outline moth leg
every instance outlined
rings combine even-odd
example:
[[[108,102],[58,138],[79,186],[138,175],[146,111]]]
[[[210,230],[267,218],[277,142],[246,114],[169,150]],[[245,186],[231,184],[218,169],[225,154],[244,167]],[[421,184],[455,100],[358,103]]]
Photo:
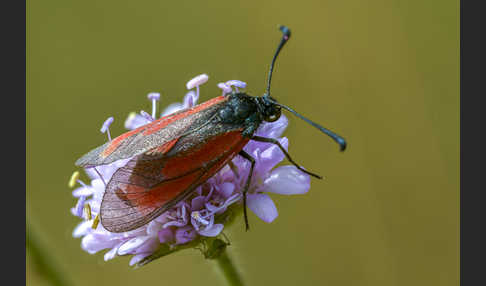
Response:
[[[241,150],[238,155],[240,155],[246,159],[251,163],[249,175],[248,175],[243,191],[243,207],[244,215],[246,230],[247,232],[249,229],[249,225],[247,213],[247,192],[249,188],[253,173],[254,166],[255,164],[255,160],[252,156],[245,152],[246,151]]]
[[[307,174],[322,180],[322,176],[315,174],[304,169],[295,162],[292,159],[287,151],[283,147],[278,140],[274,139],[275,138],[270,138],[258,136],[252,136],[251,139],[252,140],[260,142],[271,143],[277,145],[281,150],[289,161],[301,171]]]
[[[229,161],[228,164],[230,168],[236,177],[237,178],[239,178],[238,167],[231,161]]]

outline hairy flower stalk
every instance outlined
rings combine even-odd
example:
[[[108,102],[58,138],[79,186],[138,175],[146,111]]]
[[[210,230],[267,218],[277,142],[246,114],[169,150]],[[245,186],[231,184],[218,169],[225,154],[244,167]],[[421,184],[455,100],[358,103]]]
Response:
[[[71,210],[72,214],[83,219],[73,231],[73,236],[82,238],[81,248],[91,254],[105,250],[104,259],[106,261],[122,255],[131,255],[130,265],[140,266],[161,257],[185,248],[198,248],[207,259],[226,257],[224,253],[228,242],[221,233],[235,218],[242,210],[242,191],[250,170],[250,162],[238,155],[226,166],[194,191],[192,196],[178,204],[149,223],[132,231],[117,233],[108,232],[101,224],[94,223],[99,219],[100,206],[106,186],[115,171],[126,164],[130,159],[119,160],[107,165],[101,165],[94,168],[85,169],[90,181],[86,183],[79,179],[79,174],[74,175],[70,182],[71,187],[76,181],[79,185],[73,192],[73,196],[79,200]],[[310,186],[310,177],[292,165],[276,167],[285,157],[281,150],[274,144],[250,141],[243,149],[254,158],[256,162],[247,200],[247,207],[265,222],[270,223],[278,216],[277,208],[268,193],[274,193],[288,195],[306,193]],[[161,117],[195,105],[199,98],[199,86],[209,80],[208,76],[204,74],[196,77],[187,83],[187,88],[191,90],[184,96],[183,103],[172,103],[161,113]],[[283,115],[273,123],[264,122],[254,135],[275,138],[287,149],[289,143],[287,138],[281,136],[288,124],[287,118]],[[150,93],[148,97],[152,104],[152,112],[130,113],[125,122],[125,127],[131,131],[156,119],[156,105],[160,98],[159,93]],[[218,84],[224,94],[246,87],[246,83],[234,79],[226,82]],[[101,129],[111,141],[109,126],[114,120],[110,117],[103,125]]]

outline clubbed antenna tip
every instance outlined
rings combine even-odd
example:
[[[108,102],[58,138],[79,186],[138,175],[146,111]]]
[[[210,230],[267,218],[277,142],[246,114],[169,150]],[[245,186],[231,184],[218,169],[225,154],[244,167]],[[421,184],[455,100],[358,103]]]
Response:
[[[289,39],[291,34],[290,30],[287,26],[280,25],[279,28],[282,31],[283,35],[272,60],[268,77],[267,88],[264,96],[268,97],[269,95],[270,97],[270,89],[272,76],[275,63],[277,57],[280,51],[284,45]]]
[[[283,34],[283,38],[284,36],[285,40],[288,40],[290,38],[291,34],[291,32],[289,28],[283,25],[280,25],[279,28],[282,32]]]

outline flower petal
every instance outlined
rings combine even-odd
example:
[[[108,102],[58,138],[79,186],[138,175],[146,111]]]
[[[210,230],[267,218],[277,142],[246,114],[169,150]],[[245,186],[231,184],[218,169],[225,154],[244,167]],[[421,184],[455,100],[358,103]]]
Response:
[[[139,253],[141,254],[137,254],[132,257],[129,263],[129,266],[133,266],[135,264],[139,262],[146,257],[152,254],[150,253]]]
[[[138,248],[136,249],[134,254],[143,253],[151,253],[155,251],[158,247],[160,245],[159,238],[156,236],[150,236],[150,238],[143,244]]]
[[[141,115],[134,112],[133,112],[131,113],[130,113],[125,121],[124,126],[126,129],[133,130],[146,124],[150,122],[147,118]]]
[[[158,232],[159,242],[162,243],[166,243],[173,242],[175,237],[171,229],[170,228],[167,228],[163,229]]]
[[[233,193],[235,189],[235,185],[234,184],[229,182],[226,182],[219,185],[219,189],[217,189],[218,193],[224,198],[226,199],[227,198]]]
[[[263,152],[254,152],[257,154],[256,158],[258,159],[258,163],[255,168],[257,173],[262,174],[266,174],[285,158],[284,154],[278,146],[274,144],[264,143],[259,143],[262,144],[259,148],[266,148],[261,150]],[[287,150],[288,144],[288,138],[284,137],[278,140],[283,147]]]
[[[136,249],[140,247],[145,243],[152,237],[150,236],[143,236],[139,237],[136,237],[129,240],[119,247],[118,252],[119,255],[123,255],[132,253],[136,251]]]
[[[212,237],[214,237],[218,235],[223,230],[224,226],[223,224],[213,224],[212,226],[199,231],[198,233],[203,236]]]
[[[90,228],[91,228],[93,221],[94,220],[87,220],[78,224],[73,231],[72,236],[76,238],[83,236],[87,234],[88,234]]]
[[[268,195],[264,194],[248,194],[247,200],[247,204],[248,208],[254,212],[259,218],[268,223],[272,222],[278,215],[278,212],[274,203]]]
[[[277,168],[271,172],[270,176],[265,179],[263,186],[262,191],[275,193],[287,195],[299,194],[303,194],[307,193],[310,187],[310,176],[300,171],[294,166],[290,165],[286,165]]]
[[[187,225],[187,221],[177,220],[173,220],[168,222],[163,225],[163,228],[168,228],[166,227],[172,226],[181,227]]]
[[[73,190],[72,194],[74,197],[89,196],[93,194],[94,193],[94,189],[88,186],[86,187],[82,186],[84,187],[75,188],[77,189]]]
[[[98,178],[91,181],[91,185],[93,190],[94,188],[94,192],[103,192],[104,194],[105,186],[105,185],[102,180],[98,177]],[[111,173],[109,177],[111,178],[111,174],[112,175]]]
[[[119,248],[122,244],[121,243],[119,244],[106,253],[105,252],[104,259],[106,261],[113,259],[117,254],[117,252]]]
[[[193,199],[192,198],[191,205],[191,209],[192,211],[201,210],[204,206],[204,205],[206,198],[203,196],[198,196]]]
[[[80,197],[79,197],[78,201],[75,207],[75,215],[79,217],[83,218],[83,210],[86,199],[86,197],[82,196]]]
[[[109,248],[113,248],[117,243],[117,241],[111,240],[98,234],[94,233],[90,233],[83,237],[82,241],[81,242],[81,247],[86,251],[91,254],[93,254],[103,249]]]
[[[180,110],[184,108],[183,104],[179,103],[173,103],[171,104],[165,108],[163,112],[161,113],[161,117],[163,117],[173,113]]]
[[[152,235],[157,235],[159,231],[163,229],[162,224],[154,220],[152,220],[147,226],[147,231],[146,229],[147,234]]]

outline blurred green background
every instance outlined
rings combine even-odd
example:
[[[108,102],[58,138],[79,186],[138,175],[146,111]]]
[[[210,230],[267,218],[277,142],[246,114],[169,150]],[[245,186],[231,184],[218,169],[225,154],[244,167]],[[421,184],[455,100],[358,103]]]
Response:
[[[135,270],[129,268],[127,256],[104,262],[102,252],[92,256],[80,249],[80,240],[70,237],[79,220],[71,215],[69,209],[76,203],[67,184],[77,158],[107,139],[98,129],[109,115],[116,117],[111,129],[113,136],[124,132],[123,122],[130,111],[151,110],[146,94],[152,91],[162,92],[161,106],[180,100],[186,91],[185,83],[196,74],[207,73],[211,80],[202,87],[202,102],[220,94],[217,83],[231,79],[247,81],[249,94],[261,95],[265,87],[268,66],[280,36],[277,25],[284,24],[291,28],[293,37],[281,54],[273,81],[272,94],[281,102],[342,135],[349,141],[349,149],[341,154],[334,142],[297,118],[289,115],[290,123],[285,135],[290,139],[290,153],[307,168],[325,176],[325,180],[312,180],[309,194],[293,197],[274,195],[280,216],[269,225],[250,214],[251,232],[244,232],[243,220],[226,231],[232,242],[230,252],[249,285],[459,285],[459,1],[380,0],[320,1],[105,1],[27,0],[27,165],[26,216],[39,233],[41,242],[58,263],[59,269],[76,285],[223,285],[213,265],[193,249],[180,252]],[[32,265],[32,257],[26,252],[27,285],[48,285]]]

